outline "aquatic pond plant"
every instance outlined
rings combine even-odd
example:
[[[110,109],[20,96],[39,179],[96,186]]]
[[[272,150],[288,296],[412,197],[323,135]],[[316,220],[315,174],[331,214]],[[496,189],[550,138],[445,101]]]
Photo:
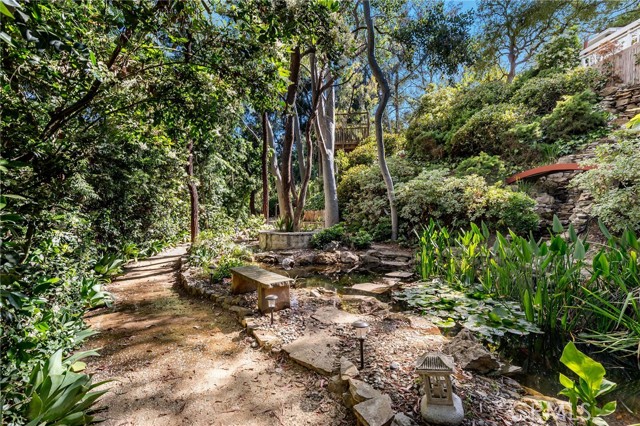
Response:
[[[480,288],[456,289],[438,279],[434,279],[419,286],[407,289],[395,295],[394,299],[426,315],[438,326],[444,328],[451,328],[459,324],[481,336],[488,341],[493,341],[507,334],[520,336],[532,333],[540,333],[539,328],[534,324],[526,320],[525,315],[517,302],[501,299],[495,299],[486,294]]]
[[[523,237],[511,232],[504,234],[497,232],[494,238],[484,224],[454,233],[432,220],[419,236],[418,271],[424,281],[438,276],[451,288],[464,294],[481,294],[476,299],[507,300],[518,305],[526,320],[544,331],[567,334],[578,333],[582,339],[622,355],[635,355],[640,361],[640,278],[638,258],[640,247],[636,234],[630,229],[614,237],[601,222],[601,230],[608,242],[594,247],[596,251],[591,261],[586,256],[591,244],[578,236],[573,226],[565,229],[555,216],[548,238]],[[422,293],[406,295],[407,304],[425,304]],[[496,314],[493,318],[495,323],[500,316]],[[427,304],[430,310],[438,307]]]

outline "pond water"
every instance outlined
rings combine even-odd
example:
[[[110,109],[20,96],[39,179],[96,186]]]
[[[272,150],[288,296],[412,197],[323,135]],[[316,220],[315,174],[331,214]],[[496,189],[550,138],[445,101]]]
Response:
[[[349,268],[318,266],[298,267],[288,270],[283,269],[281,266],[269,265],[261,265],[266,269],[294,279],[297,287],[311,288],[316,287],[320,287],[337,291],[341,293],[355,284],[381,281],[385,272],[359,268],[353,271],[353,267]]]
[[[572,373],[563,365],[559,361],[564,345],[563,339],[546,336],[531,335],[524,338],[503,339],[500,343],[498,351],[506,359],[523,368],[523,372],[513,377],[522,385],[549,396],[555,397],[562,388],[557,378],[560,372],[572,377]],[[606,418],[611,426],[625,426],[640,422],[640,366],[632,363],[624,364],[612,357],[599,353],[594,350],[586,351],[590,356],[603,364],[607,371],[607,379],[618,383],[617,390],[602,398],[604,402],[616,399],[619,403],[616,413]],[[298,287],[320,287],[337,291],[341,293],[348,293],[348,287],[360,283],[381,281],[386,272],[366,269],[341,268],[337,266],[323,267],[314,266],[294,268],[288,271],[277,265],[263,265],[265,269],[294,278]],[[581,345],[580,350],[585,350]]]
[[[549,396],[556,396],[562,388],[558,380],[559,372],[573,378],[574,374],[559,362],[564,345],[563,339],[546,336],[527,336],[526,338],[506,339],[501,342],[499,351],[503,357],[511,360],[514,365],[522,366],[523,372],[513,377],[521,384]],[[611,426],[618,425],[624,426],[640,422],[640,367],[631,360],[626,363],[609,355],[598,352],[596,348],[587,348],[583,345],[579,345],[579,349],[586,353],[591,357],[603,364],[607,372],[606,378],[618,384],[616,390],[610,394],[602,397],[603,402],[618,400],[618,409],[616,413],[605,418]]]

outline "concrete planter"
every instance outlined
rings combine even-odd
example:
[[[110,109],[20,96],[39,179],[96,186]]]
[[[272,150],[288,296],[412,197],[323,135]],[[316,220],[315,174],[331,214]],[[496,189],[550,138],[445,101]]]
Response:
[[[310,248],[310,240],[317,231],[296,232],[264,231],[259,232],[259,246],[261,250],[280,250],[303,249]]]

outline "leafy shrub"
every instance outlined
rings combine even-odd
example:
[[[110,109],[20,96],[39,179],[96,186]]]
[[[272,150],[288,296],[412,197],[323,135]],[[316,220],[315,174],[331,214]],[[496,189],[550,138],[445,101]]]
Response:
[[[372,240],[372,236],[368,232],[364,230],[360,230],[350,237],[351,244],[355,249],[362,250],[369,248],[371,245]]]
[[[511,93],[511,85],[500,81],[493,81],[475,85],[439,88],[433,85],[423,97],[406,133],[407,137],[406,149],[409,156],[416,159],[439,159],[448,153],[446,148],[455,132],[462,126],[477,112],[487,105],[502,103],[507,101]]]
[[[640,136],[634,133],[622,134],[618,135],[617,143],[602,144],[596,148],[596,160],[588,163],[599,167],[580,174],[572,180],[571,185],[587,191],[591,194],[594,200],[592,207],[591,214],[597,216],[610,228],[616,232],[621,232],[627,228],[640,231],[640,168]]]
[[[568,70],[574,68],[580,65],[579,55],[583,47],[577,31],[577,27],[572,27],[561,34],[554,36],[550,41],[545,44],[541,50],[536,56],[535,60],[537,70],[543,70],[549,69]]]
[[[524,107],[508,104],[489,105],[477,112],[462,126],[452,136],[448,146],[449,152],[454,156],[461,156],[476,155],[483,151],[488,154],[499,155],[519,148],[519,142],[514,133],[514,128],[527,119],[528,111]]]
[[[503,180],[507,174],[505,165],[499,156],[494,156],[481,152],[479,155],[468,158],[460,162],[456,168],[455,171],[456,176],[461,177],[474,174],[484,177],[487,182],[491,183]]]
[[[371,136],[358,145],[355,149],[346,155],[346,166],[345,171],[352,167],[359,165],[370,165],[377,161],[377,145],[375,139],[375,137]],[[390,133],[384,135],[385,155],[390,156],[395,154],[403,150],[406,142],[404,134],[396,134]]]
[[[547,114],[553,110],[558,102],[566,95],[573,95],[584,91],[588,89],[595,91],[599,89],[603,83],[602,77],[599,71],[595,69],[579,67],[565,72],[550,73],[525,80],[514,94],[510,102],[522,105],[529,108],[535,108],[535,112],[540,115]]]
[[[223,255],[216,266],[211,275],[212,282],[221,282],[225,278],[231,278],[231,268],[247,265],[245,261],[239,258],[232,255]]]
[[[550,114],[542,118],[541,123],[542,130],[547,138],[551,140],[557,140],[568,139],[573,136],[588,133],[598,128],[605,126],[607,121],[607,113],[597,109],[597,96],[591,90],[586,90],[575,95],[569,96],[565,96],[557,105]]]
[[[489,226],[495,229],[512,229],[519,233],[525,233],[537,229],[539,219],[534,211],[535,201],[525,194],[498,186],[488,186],[485,180],[477,175],[465,176],[461,178],[449,175],[448,169],[433,169],[424,171],[414,179],[398,187],[396,194],[402,226],[407,235],[431,219],[436,219],[442,223],[456,227],[465,225],[470,221],[484,221]]]
[[[390,237],[389,207],[386,188],[378,164],[374,163],[368,166],[360,165],[352,168],[345,173],[337,188],[339,202],[342,207],[342,214],[348,228],[356,230],[363,229],[370,233],[374,240],[383,240]],[[391,176],[396,185],[409,180],[417,174],[415,166],[405,158],[391,157],[387,161]]]
[[[339,223],[331,227],[324,229],[318,233],[314,234],[311,240],[311,247],[318,249],[322,249],[326,245],[334,241],[342,242],[345,235],[345,230],[342,224]]]

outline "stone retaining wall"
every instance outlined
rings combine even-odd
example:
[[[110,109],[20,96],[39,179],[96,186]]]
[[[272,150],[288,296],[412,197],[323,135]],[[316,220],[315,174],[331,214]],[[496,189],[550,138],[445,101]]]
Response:
[[[557,215],[564,227],[572,223],[577,232],[581,232],[585,230],[589,220],[592,202],[592,197],[587,193],[569,185],[573,178],[583,171],[565,171],[551,174],[538,178],[533,185],[531,193],[536,202],[536,212],[541,216],[541,230],[552,226],[553,215]],[[595,158],[595,148],[600,144],[612,142],[605,139],[591,145],[579,153],[558,158],[557,163],[582,163]]]
[[[640,113],[640,85],[632,85],[634,86],[620,87],[610,87],[605,89],[600,93],[604,97],[601,103],[604,109],[618,115],[617,124],[623,124],[627,122],[636,115]]]
[[[267,231],[261,231],[259,234],[259,245],[262,250],[283,250],[304,249],[310,247],[310,243],[315,231],[307,232],[289,232]]]

